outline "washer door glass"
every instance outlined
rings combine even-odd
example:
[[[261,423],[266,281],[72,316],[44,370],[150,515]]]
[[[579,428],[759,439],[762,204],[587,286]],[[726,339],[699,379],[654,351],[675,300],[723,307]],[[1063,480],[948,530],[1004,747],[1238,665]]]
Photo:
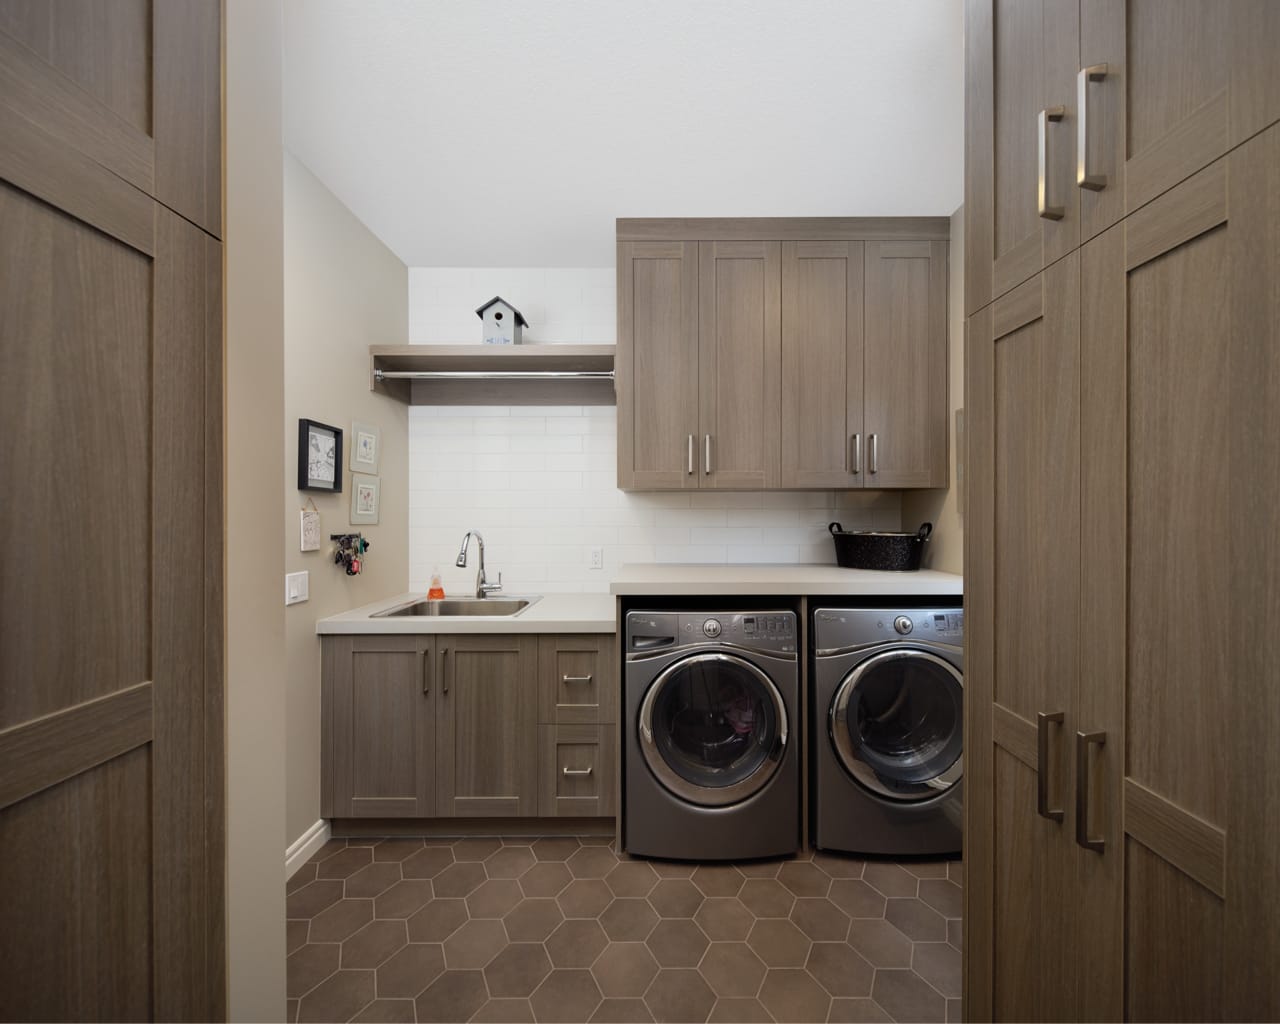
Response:
[[[666,667],[648,688],[640,711],[639,734],[644,757],[654,775],[669,791],[690,802],[707,806],[723,806],[747,798],[767,784],[779,765],[787,740],[786,710],[776,686],[760,668],[741,658],[715,651],[691,656]]]
[[[839,758],[855,780],[879,796],[908,801],[934,799],[957,782],[962,775],[963,723],[963,688],[960,673],[947,661],[922,650],[896,649],[877,654],[858,665],[840,684],[831,711],[831,736]]]

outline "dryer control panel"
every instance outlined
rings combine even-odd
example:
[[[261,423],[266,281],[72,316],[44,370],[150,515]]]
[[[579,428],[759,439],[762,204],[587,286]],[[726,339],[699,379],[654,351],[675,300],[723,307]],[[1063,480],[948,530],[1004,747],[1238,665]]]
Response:
[[[742,647],[789,657],[796,655],[798,648],[797,618],[794,612],[783,610],[752,612],[665,612],[631,611],[626,616],[626,650],[628,655],[641,655],[674,647],[715,643]]]
[[[902,608],[885,609],[821,608],[814,611],[814,647],[819,650],[830,649],[892,641],[919,641],[962,647],[964,632],[964,611],[958,607]]]

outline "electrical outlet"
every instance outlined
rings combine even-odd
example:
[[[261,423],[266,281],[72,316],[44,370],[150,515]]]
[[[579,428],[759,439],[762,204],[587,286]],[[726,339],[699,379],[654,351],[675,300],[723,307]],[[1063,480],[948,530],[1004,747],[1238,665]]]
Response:
[[[603,547],[592,547],[590,550],[590,560],[589,567],[593,570],[601,570],[603,567]]]
[[[286,606],[304,602],[309,599],[309,571],[286,574],[285,583],[285,600]]]

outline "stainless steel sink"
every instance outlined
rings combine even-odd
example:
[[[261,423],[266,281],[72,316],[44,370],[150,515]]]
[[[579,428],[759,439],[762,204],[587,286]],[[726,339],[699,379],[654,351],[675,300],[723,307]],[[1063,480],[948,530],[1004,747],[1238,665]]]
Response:
[[[377,613],[371,617],[441,616],[456,617],[506,617],[516,615],[540,599],[536,597],[459,598],[430,601],[418,600]]]

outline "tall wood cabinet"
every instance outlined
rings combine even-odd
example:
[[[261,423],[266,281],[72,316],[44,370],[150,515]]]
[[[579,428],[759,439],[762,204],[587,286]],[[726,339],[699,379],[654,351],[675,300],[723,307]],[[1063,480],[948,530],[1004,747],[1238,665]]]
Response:
[[[1280,536],[1272,527],[1280,486],[1280,129],[1276,71],[1250,32],[1280,43],[1276,8],[1250,3],[1097,4],[1080,4],[1080,53],[1090,120],[1105,106],[1108,87],[1128,97],[1127,130],[1089,127],[1088,170],[1106,178],[1079,186],[1082,244],[970,312],[966,361],[969,484],[966,532],[966,1016],[971,1019],[1276,1019],[1280,1011],[1280,797],[1273,782],[1280,770],[1280,688],[1275,685],[1280,643]],[[969,3],[969,88],[989,88],[991,50],[972,41],[1031,5]],[[1127,33],[1128,70],[1108,60],[1107,77],[1090,77],[1094,19],[1104,14]],[[969,233],[991,232],[991,203],[967,208]]]
[[[700,488],[753,489],[941,487],[947,482],[946,291],[948,223],[942,219],[763,219],[618,222],[618,480],[623,489],[651,490]]]

